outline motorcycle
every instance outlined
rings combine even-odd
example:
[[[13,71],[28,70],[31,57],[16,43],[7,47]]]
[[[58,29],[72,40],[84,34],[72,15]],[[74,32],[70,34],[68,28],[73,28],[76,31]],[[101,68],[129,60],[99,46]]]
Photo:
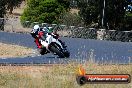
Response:
[[[46,39],[45,40],[41,39],[40,38],[40,42],[45,48],[46,46],[46,52],[50,52],[54,54],[55,55],[57,55],[61,58],[68,58],[70,56],[70,52],[66,49],[67,45],[66,47],[65,44],[56,36],[58,35],[54,35],[50,33],[47,33],[46,35]],[[45,54],[45,50],[41,49],[40,54],[43,54],[41,55]]]

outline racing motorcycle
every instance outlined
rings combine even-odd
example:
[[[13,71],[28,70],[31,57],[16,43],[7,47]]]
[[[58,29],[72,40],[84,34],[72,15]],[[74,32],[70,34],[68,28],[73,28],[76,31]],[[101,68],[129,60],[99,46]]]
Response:
[[[41,44],[45,47],[46,47],[46,52],[49,52],[55,54],[53,55],[57,55],[61,58],[68,58],[70,56],[70,52],[65,48],[68,47],[64,45],[66,44],[60,40],[58,36],[50,33],[46,33],[46,39],[45,40],[41,39],[40,40]],[[40,54],[43,54],[41,55],[45,54],[45,50],[41,49]]]

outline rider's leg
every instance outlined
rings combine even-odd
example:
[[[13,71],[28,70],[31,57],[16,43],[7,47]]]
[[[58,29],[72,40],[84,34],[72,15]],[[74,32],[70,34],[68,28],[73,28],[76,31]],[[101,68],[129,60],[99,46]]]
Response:
[[[35,42],[37,46],[39,49],[43,47],[42,46],[39,40],[39,38],[35,38]]]

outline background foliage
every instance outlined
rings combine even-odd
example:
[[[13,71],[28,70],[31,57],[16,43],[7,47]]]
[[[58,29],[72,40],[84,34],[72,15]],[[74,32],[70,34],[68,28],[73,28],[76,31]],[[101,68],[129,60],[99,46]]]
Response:
[[[6,10],[9,10],[9,12],[11,15],[14,8],[15,7],[19,6],[23,0],[0,0],[0,18],[4,18],[5,13],[6,15]],[[0,30],[4,31],[4,19],[0,19]]]
[[[104,7],[103,2],[104,4],[104,0],[25,0],[27,3],[27,7],[21,17],[21,21],[22,25],[25,21],[36,22],[43,23],[41,22],[52,23],[59,23],[67,25],[73,25],[77,26],[84,23],[85,25],[82,26],[87,26],[91,25],[95,23],[98,23],[98,28],[104,28],[112,30],[132,30],[132,11],[128,10],[127,11],[128,5],[132,5],[132,4],[131,0],[105,0],[106,4],[105,6],[104,25],[101,24],[102,18],[102,12]],[[6,10],[9,10],[9,13],[12,13],[14,7],[16,7],[20,5],[23,0],[0,0],[0,17],[3,18],[5,13],[6,13]],[[73,4],[76,4],[75,7],[80,10],[78,14],[73,14],[69,13],[70,8],[71,4],[73,9]],[[5,24],[1,24],[0,27],[3,27],[1,29],[5,28],[2,26]]]
[[[103,28],[115,30],[132,30],[131,28],[132,22],[130,19],[132,19],[132,16],[130,16],[131,13],[129,13],[129,18],[128,16],[128,12],[126,12],[127,5],[130,3],[126,1],[128,0],[105,0],[105,12],[104,19],[104,23],[103,27],[101,23],[102,17],[102,13],[104,6],[104,0],[89,0],[91,1],[83,0],[76,0],[78,4],[77,4],[79,9],[80,9],[79,15],[80,13],[80,15],[83,19],[86,25],[88,25],[92,23],[99,23],[99,28]]]
[[[43,22],[50,23],[59,23],[60,21],[59,17],[60,15],[61,14],[67,11],[69,7],[69,1],[59,0],[28,0],[27,7],[24,11],[23,15],[21,17],[21,21],[22,23],[26,21],[34,22],[45,23]]]
[[[84,24],[81,17],[78,15],[80,14],[68,12],[64,12],[66,13],[61,14],[59,18],[60,18],[60,19],[61,24],[64,24],[68,26],[82,26],[83,25],[84,27]]]
[[[8,11],[9,9],[9,13],[12,14],[13,8],[19,6],[20,5],[22,1],[25,1],[23,0],[5,0],[6,2],[6,6]]]

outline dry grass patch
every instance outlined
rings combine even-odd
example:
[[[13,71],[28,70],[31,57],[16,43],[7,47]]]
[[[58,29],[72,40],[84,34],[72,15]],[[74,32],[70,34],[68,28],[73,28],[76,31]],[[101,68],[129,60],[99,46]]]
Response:
[[[132,88],[132,83],[126,84],[87,84],[83,86],[79,86],[76,82],[76,75],[78,72],[78,70],[79,64],[71,63],[66,65],[61,65],[43,66],[0,66],[0,88]],[[88,64],[83,64],[83,66],[86,70],[86,73],[91,74],[112,74],[128,74],[132,75],[132,65],[99,65],[92,63],[86,63]]]
[[[0,44],[0,58],[13,57],[17,57],[30,55],[32,53],[32,49],[29,48],[16,45],[7,44],[1,43]]]
[[[70,9],[70,11],[73,15],[74,13],[78,14],[79,10],[80,9]]]

